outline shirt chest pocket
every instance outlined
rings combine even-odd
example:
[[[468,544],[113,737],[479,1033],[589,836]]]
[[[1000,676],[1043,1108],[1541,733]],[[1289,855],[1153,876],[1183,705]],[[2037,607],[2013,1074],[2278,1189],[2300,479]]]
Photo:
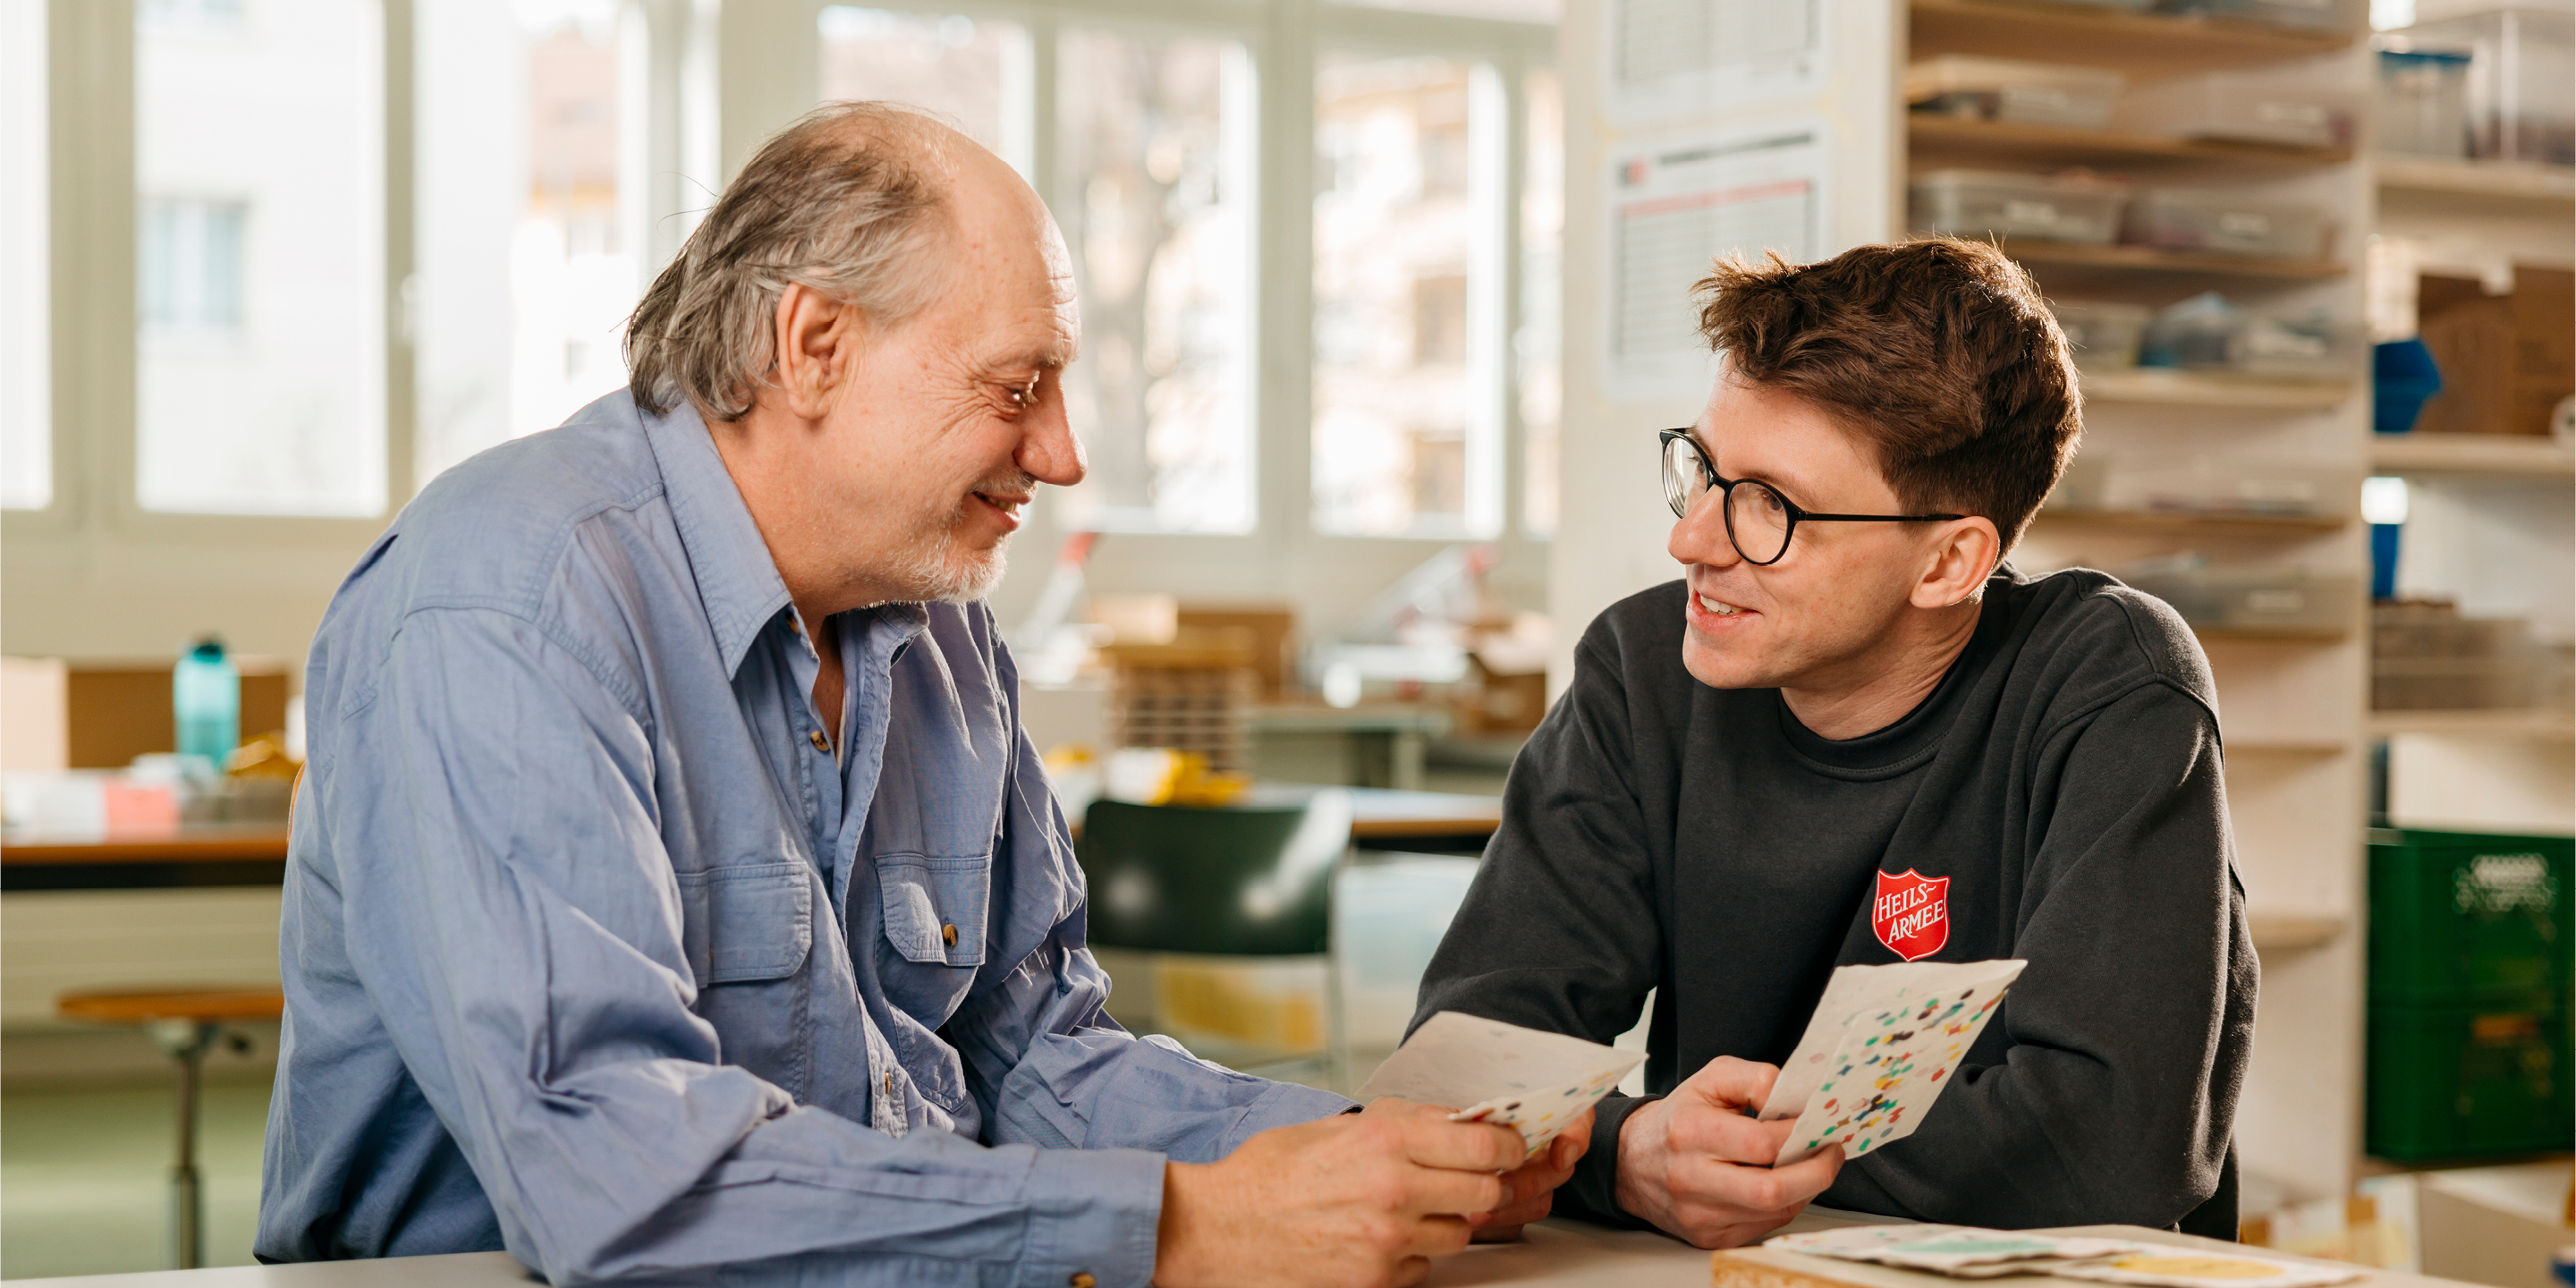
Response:
[[[813,936],[813,876],[809,866],[793,860],[775,863],[736,865],[678,875],[684,913],[683,948],[697,982],[703,986],[782,979],[798,972],[810,954]]]
[[[888,855],[877,860],[884,940],[903,959],[912,963],[966,967],[982,965],[989,894],[990,855],[938,859],[917,855]]]

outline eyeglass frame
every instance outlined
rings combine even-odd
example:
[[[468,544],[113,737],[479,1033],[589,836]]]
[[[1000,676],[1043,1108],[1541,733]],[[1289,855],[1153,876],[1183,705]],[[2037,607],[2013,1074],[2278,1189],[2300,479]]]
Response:
[[[1689,511],[1672,482],[1668,467],[1670,443],[1678,440],[1687,444],[1708,482],[1708,489],[1722,495],[1721,515],[1728,538],[1740,558],[1755,566],[1771,566],[1787,556],[1799,522],[1931,522],[1961,520],[1969,516],[1957,514],[1883,515],[1814,513],[1801,508],[1776,486],[1757,479],[1725,479],[1718,474],[1704,447],[1698,442],[1691,427],[1664,429],[1658,434],[1658,472],[1667,480],[1667,502],[1678,518],[1687,518]],[[1768,490],[1780,501],[1787,518],[1778,553],[1767,559],[1754,559],[1736,538],[1731,506],[1732,490],[1739,484],[1748,482]]]

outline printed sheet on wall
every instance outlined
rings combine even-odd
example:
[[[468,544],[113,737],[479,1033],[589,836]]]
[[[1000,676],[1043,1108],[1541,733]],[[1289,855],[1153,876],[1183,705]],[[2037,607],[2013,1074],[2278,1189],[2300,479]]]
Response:
[[[1680,121],[1724,109],[1807,101],[1822,91],[1827,58],[1823,0],[1612,0],[1605,10],[1609,25],[1604,42],[1604,108],[1613,125],[1632,127]]]
[[[1613,402],[1655,401],[1704,394],[1714,373],[1713,358],[1697,332],[1691,292],[1716,255],[1735,250],[1752,257],[1774,249],[1795,263],[1817,258],[1826,247],[1828,132],[1822,121],[1794,119],[1741,130],[1632,142],[1613,151],[1606,185],[1605,337],[1607,342],[1604,393]]]

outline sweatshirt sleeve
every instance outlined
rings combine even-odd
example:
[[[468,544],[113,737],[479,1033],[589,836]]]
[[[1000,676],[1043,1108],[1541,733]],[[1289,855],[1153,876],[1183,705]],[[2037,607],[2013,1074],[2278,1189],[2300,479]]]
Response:
[[[2014,952],[2030,963],[1996,1019],[2011,1043],[2000,1064],[1966,1068],[1904,1147],[1851,1162],[1820,1203],[1942,1222],[2022,1228],[2112,1222],[2167,1228],[2214,1192],[2229,1145],[2252,1015],[2257,970],[2233,858],[2218,731],[2211,711],[2173,686],[2143,685],[2051,733],[2032,814],[2046,826],[2028,880]]]
[[[1413,1028],[1445,1009],[1607,1043],[1634,1026],[1664,964],[1662,925],[1641,801],[1626,774],[1635,761],[1624,685],[1605,626],[1596,626],[1576,651],[1574,681],[1520,753],[1506,783],[1500,823],[1472,885],[1422,980]],[[1615,1205],[1616,1139],[1626,1114],[1644,1101],[1613,1093],[1597,1109],[1592,1142],[1573,1179],[1557,1192],[1556,1212],[1624,1225],[1638,1225]]]

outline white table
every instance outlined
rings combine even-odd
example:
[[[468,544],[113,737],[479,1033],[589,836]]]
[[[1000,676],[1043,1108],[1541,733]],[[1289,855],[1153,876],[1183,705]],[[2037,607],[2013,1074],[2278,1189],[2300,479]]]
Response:
[[[1530,1228],[1519,1244],[1479,1245],[1436,1264],[1428,1283],[1434,1288],[1479,1288],[1486,1285],[1513,1285],[1519,1288],[1711,1288],[1711,1254],[1654,1233],[1614,1230],[1571,1221],[1550,1221]],[[12,1288],[520,1288],[538,1280],[505,1253],[491,1252],[367,1261],[238,1267],[9,1282]],[[1972,1282],[1875,1265],[1831,1262],[1834,1276],[1855,1288],[1964,1288]],[[2048,1232],[2137,1239],[2221,1252],[2245,1250],[2238,1245],[2128,1226],[2086,1226]],[[2394,1272],[2373,1272],[2341,1288],[2467,1288],[2456,1282]],[[1782,1232],[1796,1232],[1887,1222],[1888,1218],[1811,1209]],[[1996,1282],[2027,1288],[2101,1288],[2097,1285],[2055,1278],[2022,1278]],[[2306,1261],[2263,1249],[2260,1255]],[[1768,1259],[1787,1256],[1763,1251],[1753,1254]],[[1793,1258],[1812,1267],[1821,1259]]]

